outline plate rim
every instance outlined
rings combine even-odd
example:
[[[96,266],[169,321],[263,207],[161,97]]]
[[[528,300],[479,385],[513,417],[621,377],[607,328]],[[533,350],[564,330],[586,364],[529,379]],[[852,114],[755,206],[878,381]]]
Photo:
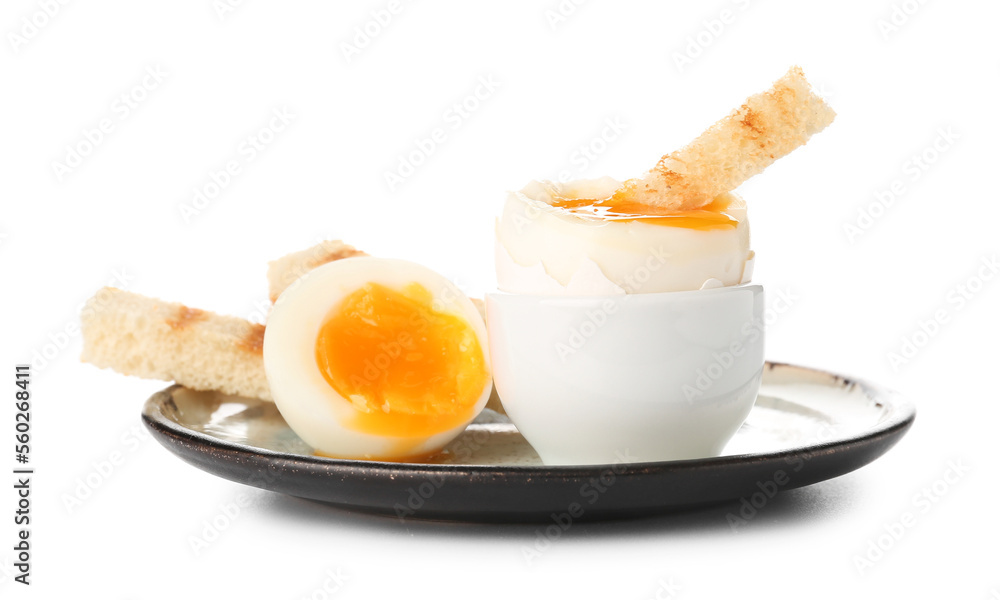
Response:
[[[792,369],[830,377],[847,389],[858,385],[869,399],[887,411],[879,422],[859,432],[816,443],[802,444],[775,451],[678,460],[629,463],[611,463],[580,465],[537,465],[408,463],[355,459],[342,459],[277,451],[222,439],[189,429],[166,417],[161,409],[163,397],[169,398],[174,390],[185,386],[173,384],[156,392],[145,401],[141,415],[143,423],[163,442],[160,435],[186,441],[197,447],[215,449],[246,456],[267,457],[317,466],[325,465],[379,476],[383,475],[432,473],[496,475],[512,475],[546,477],[558,476],[571,477],[591,476],[614,466],[616,474],[627,475],[654,471],[723,468],[752,461],[770,461],[803,454],[870,443],[898,434],[902,436],[916,419],[916,406],[897,392],[864,379],[845,376],[822,369],[778,361],[765,361],[765,370]]]

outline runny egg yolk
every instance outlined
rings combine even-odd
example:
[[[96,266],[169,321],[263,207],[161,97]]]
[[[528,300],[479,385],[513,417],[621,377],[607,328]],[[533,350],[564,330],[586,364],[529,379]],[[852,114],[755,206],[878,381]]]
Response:
[[[326,318],[316,339],[316,361],[322,375],[335,391],[353,404],[356,414],[348,426],[358,431],[379,435],[406,437],[428,436],[446,431],[468,421],[488,382],[489,374],[484,354],[475,331],[464,317],[435,309],[433,296],[423,285],[413,282],[398,291],[376,283],[369,283],[348,295]]]
[[[737,228],[738,220],[725,212],[730,202],[729,197],[723,195],[716,198],[710,203],[698,209],[676,212],[632,201],[615,199],[611,197],[603,199],[586,199],[558,198],[550,204],[576,215],[615,221],[635,221],[659,225],[701,230],[732,229]]]

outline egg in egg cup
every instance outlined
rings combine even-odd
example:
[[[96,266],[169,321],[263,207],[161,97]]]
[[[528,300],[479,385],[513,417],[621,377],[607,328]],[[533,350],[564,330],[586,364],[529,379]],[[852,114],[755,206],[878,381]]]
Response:
[[[832,123],[834,112],[810,87],[799,68],[793,67],[768,90],[753,96],[682,149],[666,155],[644,176],[622,182],[609,178],[564,182],[537,181],[509,195],[496,227],[497,292],[487,296],[487,319],[495,385],[508,415],[546,464],[595,464],[675,460],[718,456],[749,414],[756,398],[764,365],[763,288],[750,283],[755,255],[751,249],[746,204],[731,191]]]

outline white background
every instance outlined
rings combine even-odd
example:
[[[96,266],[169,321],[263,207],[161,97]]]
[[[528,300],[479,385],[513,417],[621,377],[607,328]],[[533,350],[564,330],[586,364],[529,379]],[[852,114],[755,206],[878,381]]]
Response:
[[[999,277],[977,279],[977,269],[1000,253],[996,175],[1000,67],[994,3],[886,0],[837,2],[564,2],[565,21],[551,22],[559,4],[552,2],[409,2],[349,61],[343,49],[387,2],[248,2],[220,16],[212,0],[160,3],[70,2],[47,20],[34,0],[7,0],[0,15],[0,115],[2,364],[5,371],[45,350],[51,356],[33,379],[33,584],[28,590],[10,580],[14,495],[8,482],[0,496],[0,595],[46,597],[87,590],[106,598],[307,597],[337,568],[349,578],[333,597],[537,596],[651,598],[672,582],[679,598],[892,596],[1000,598],[997,496]],[[839,113],[831,128],[739,189],[750,208],[758,282],[797,298],[769,331],[767,357],[871,379],[902,391],[920,412],[911,433],[881,460],[837,480],[781,494],[735,535],[724,518],[733,506],[631,522],[574,526],[530,565],[521,552],[535,540],[536,527],[440,525],[361,516],[227,482],[188,466],[149,439],[134,438],[141,403],[164,384],[127,378],[79,363],[78,307],[122,271],[129,290],[246,317],[266,298],[265,263],[324,237],[342,238],[376,255],[411,258],[439,270],[474,294],[492,288],[492,223],[506,191],[535,178],[638,174],[785,72],[798,63]],[[871,567],[859,572],[854,558],[905,512],[917,513],[916,523]],[[185,222],[179,209],[231,159],[242,169],[200,214]],[[447,139],[394,191],[384,179],[437,126]],[[226,503],[247,505],[208,550],[196,557],[188,543]],[[60,179],[52,166],[107,117],[113,128],[76,169]],[[125,458],[82,505],[68,511],[63,498],[116,450]],[[295,117],[253,161],[237,148],[284,106]],[[923,513],[912,498],[944,476],[952,460],[972,467]],[[458,127],[447,110],[474,92],[481,77],[500,84]],[[586,165],[576,150],[600,136],[606,119],[619,119],[627,129]],[[914,335],[922,347],[902,365],[889,360]],[[881,211],[873,202],[897,180],[906,190]],[[2,439],[12,435],[13,402],[3,401]],[[948,320],[929,337],[917,332],[936,312]],[[166,74],[140,91],[147,67]],[[124,115],[121,93],[143,97]],[[958,139],[930,151],[941,130]],[[861,212],[878,215],[851,236]],[[926,152],[935,159],[920,170],[911,159]],[[978,290],[959,303],[960,285]],[[682,53],[699,55],[679,66]]]

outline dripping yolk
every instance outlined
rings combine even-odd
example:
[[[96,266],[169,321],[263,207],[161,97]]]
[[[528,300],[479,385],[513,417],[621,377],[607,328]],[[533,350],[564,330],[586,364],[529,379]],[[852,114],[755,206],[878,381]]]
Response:
[[[730,196],[720,195],[710,203],[698,209],[677,212],[628,200],[620,200],[613,197],[602,199],[588,199],[558,198],[550,204],[576,215],[607,220],[622,221],[636,221],[659,225],[701,230],[732,229],[737,227],[739,221],[725,211],[730,203]]]
[[[472,413],[488,382],[489,374],[484,355],[475,331],[464,317],[434,309],[433,295],[420,283],[411,283],[398,291],[376,283],[368,283],[345,298],[327,317],[316,339],[316,360],[320,371],[330,386],[357,410],[350,427],[366,433],[403,437],[429,436],[459,426],[472,418]]]

